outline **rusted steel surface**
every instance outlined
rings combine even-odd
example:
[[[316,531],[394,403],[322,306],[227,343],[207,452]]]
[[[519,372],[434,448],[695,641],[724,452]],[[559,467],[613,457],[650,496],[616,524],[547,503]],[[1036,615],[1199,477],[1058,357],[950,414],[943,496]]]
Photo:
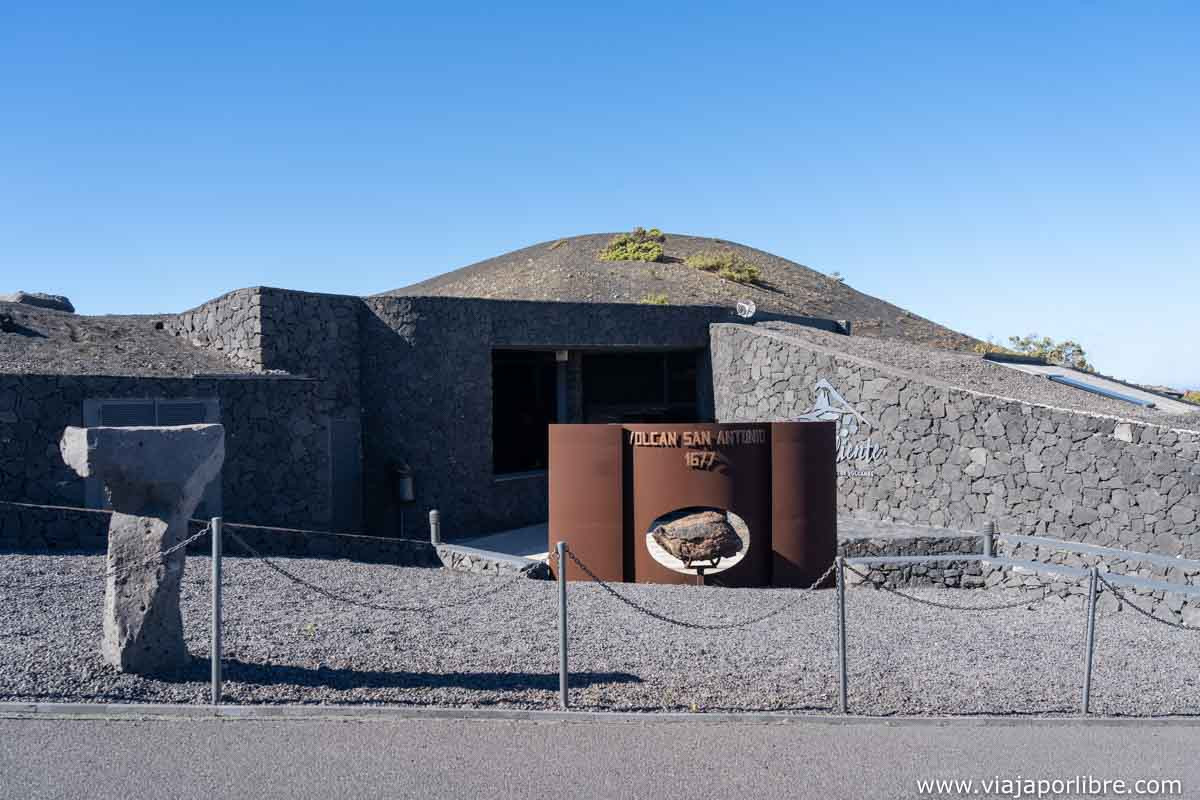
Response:
[[[557,541],[565,541],[570,549],[602,579],[610,581],[625,581],[624,493],[622,428],[616,425],[551,425],[549,437],[549,552],[554,552]],[[576,580],[585,578],[579,572],[568,569],[568,578]],[[557,564],[551,562],[551,570],[557,579]]]
[[[684,584],[697,582],[694,576],[673,571],[655,561],[646,547],[644,539],[660,516],[684,508],[712,508],[733,512],[745,521],[750,531],[750,542],[745,556],[739,563],[715,576],[705,578],[705,582],[737,586],[766,585],[769,581],[770,557],[769,470],[770,448],[767,424],[741,424],[688,423],[684,424],[632,424],[624,426],[627,443],[635,433],[712,433],[714,443],[710,446],[683,446],[681,437],[679,446],[651,446],[635,444],[632,448],[632,526],[629,532],[634,556],[632,580],[640,582]],[[762,441],[754,444],[717,444],[715,434],[734,430],[760,431]],[[713,462],[707,466],[689,466],[685,458],[688,452],[713,453]]]
[[[772,583],[783,586],[808,586],[825,572],[836,555],[837,529],[836,500],[837,481],[836,466],[836,423],[832,422],[775,423],[771,426],[772,472],[771,476],[773,548]]]
[[[730,586],[807,586],[827,569],[836,549],[836,481],[833,422],[806,423],[565,425],[550,425],[550,551],[560,539],[602,579],[681,584],[700,582],[694,575],[676,571],[658,562],[647,547],[646,539],[662,516],[687,509],[728,511],[741,518],[749,529],[748,548],[734,565],[700,580]],[[581,578],[568,570],[568,579]]]

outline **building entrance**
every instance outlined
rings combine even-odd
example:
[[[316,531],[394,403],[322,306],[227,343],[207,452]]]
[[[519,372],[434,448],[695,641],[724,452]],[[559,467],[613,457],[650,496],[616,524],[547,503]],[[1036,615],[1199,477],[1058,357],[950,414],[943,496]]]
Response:
[[[589,423],[654,422],[689,422],[698,420],[697,351],[673,351],[669,352],[627,352],[585,353],[582,360],[583,386],[583,421]]]

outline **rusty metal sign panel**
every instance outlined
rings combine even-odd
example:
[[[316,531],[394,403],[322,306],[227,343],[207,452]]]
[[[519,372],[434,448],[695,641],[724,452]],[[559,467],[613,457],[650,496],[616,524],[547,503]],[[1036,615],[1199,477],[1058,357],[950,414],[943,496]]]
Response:
[[[549,494],[549,550],[561,540],[603,580],[663,583],[717,583],[729,586],[806,586],[822,574],[834,558],[836,546],[836,466],[835,425],[831,422],[699,424],[550,425]]]

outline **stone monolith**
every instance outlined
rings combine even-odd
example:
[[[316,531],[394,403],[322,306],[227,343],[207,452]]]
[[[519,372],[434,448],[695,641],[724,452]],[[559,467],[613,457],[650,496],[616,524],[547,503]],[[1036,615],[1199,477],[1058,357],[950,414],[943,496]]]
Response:
[[[187,537],[188,523],[209,483],[219,474],[224,457],[224,428],[219,424],[168,427],[67,427],[59,444],[64,461],[81,476],[101,479],[114,509],[109,530],[102,656],[121,671],[148,674],[172,670],[187,663],[179,600],[184,564],[183,548],[162,559],[161,554]]]

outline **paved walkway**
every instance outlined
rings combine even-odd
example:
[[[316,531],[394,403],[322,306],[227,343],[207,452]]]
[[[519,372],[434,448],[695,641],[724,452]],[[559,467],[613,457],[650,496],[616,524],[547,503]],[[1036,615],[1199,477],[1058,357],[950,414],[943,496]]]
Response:
[[[547,560],[548,540],[548,523],[541,523],[535,525],[457,541],[452,543],[474,548],[543,561]]]
[[[919,794],[918,780],[1018,778],[1171,779],[1181,781],[1185,798],[1200,794],[1200,727],[1186,723],[1127,722],[1111,725],[1065,721],[863,721],[850,723],[810,720],[769,723],[647,720],[582,721],[425,718],[374,720],[0,720],[0,797],[29,799],[54,797],[187,798],[460,798],[464,797],[575,798],[831,798],[959,796],[963,793]]]

